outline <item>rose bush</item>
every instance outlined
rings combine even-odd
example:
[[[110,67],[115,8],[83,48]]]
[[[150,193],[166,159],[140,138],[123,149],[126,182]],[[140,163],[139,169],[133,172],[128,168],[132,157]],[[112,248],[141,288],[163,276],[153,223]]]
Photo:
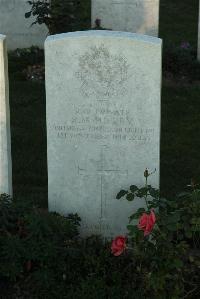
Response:
[[[49,34],[56,34],[60,33],[67,32],[82,30],[86,30],[90,28],[91,21],[90,18],[91,5],[90,0],[86,0],[82,1],[76,0],[65,1],[61,0],[50,0],[52,1],[46,0],[43,1],[39,0],[31,0],[27,1],[30,6],[30,11],[25,13],[25,18],[30,18],[30,17],[34,20],[33,24],[45,24],[49,30]]]
[[[159,191],[148,184],[148,178],[150,174],[146,168],[144,173],[145,181],[145,186],[140,188],[134,185],[130,186],[130,190],[121,190],[117,195],[117,199],[124,198],[131,202],[136,198],[142,200],[141,205],[142,207],[129,217],[128,234],[128,247],[123,245],[124,243],[120,241],[116,242],[117,238],[112,242],[112,253],[116,256],[120,255],[125,249],[129,249],[127,254],[124,258],[130,256],[130,267],[134,267],[135,273],[138,278],[138,285],[143,291],[145,298],[154,298],[158,299],[169,298],[192,298],[199,288],[200,264],[200,255],[196,254],[200,251],[200,190],[197,185],[191,184],[192,191],[183,192],[174,199],[167,199],[159,197]],[[192,273],[189,278],[188,273]],[[125,240],[124,236],[121,241]],[[118,248],[115,244],[119,244]]]

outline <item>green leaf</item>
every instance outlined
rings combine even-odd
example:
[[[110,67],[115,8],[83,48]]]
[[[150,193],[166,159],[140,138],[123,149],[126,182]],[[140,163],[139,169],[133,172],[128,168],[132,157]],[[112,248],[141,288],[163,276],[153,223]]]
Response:
[[[132,214],[129,218],[129,224],[132,220],[137,219],[138,219],[138,214]]]
[[[123,190],[119,190],[121,191],[117,194],[116,199],[119,199],[126,195],[128,192],[129,191]]]
[[[149,188],[149,194],[154,198],[159,198],[159,190],[156,189],[151,187],[152,186],[148,186]]]
[[[140,198],[144,197],[145,196],[147,192],[147,188],[145,187],[141,187],[143,188],[138,189],[136,193],[136,196]]]
[[[167,203],[169,207],[173,208],[174,210],[177,206],[177,202],[169,200]]]
[[[129,235],[134,236],[136,236],[137,232],[138,234],[138,230],[137,226],[133,225],[128,225],[127,228],[129,231]]]
[[[200,225],[194,225],[191,227],[191,231],[194,232],[200,232]]]
[[[184,236],[182,233],[179,233],[178,236],[178,240],[183,240]]]
[[[134,185],[131,185],[130,187],[130,191],[133,193],[135,193],[138,189],[138,187]]]
[[[186,239],[187,238],[189,239],[192,238],[192,232],[188,230],[185,232]]]
[[[129,193],[126,195],[126,199],[129,201],[133,201],[134,199],[134,194],[133,193]]]
[[[137,214],[141,214],[147,211],[143,208],[139,208],[137,211]]]
[[[178,194],[177,197],[179,198],[189,196],[191,194],[188,192],[182,192]]]
[[[129,222],[130,222],[135,219],[137,219],[138,220],[141,215],[145,212],[147,211],[143,208],[139,208],[136,212],[129,217]]]
[[[173,224],[167,224],[166,226],[168,230],[173,232],[177,231],[177,226]]]
[[[177,210],[176,212],[172,213],[167,216],[166,223],[171,225],[172,224],[176,225],[180,220],[180,214]]]
[[[26,13],[25,14],[25,18],[27,18],[31,17],[31,11]]]
[[[173,263],[176,268],[180,268],[183,267],[183,262],[179,259],[175,259]]]
[[[192,224],[196,225],[200,225],[200,218],[198,217],[193,217],[190,222]]]

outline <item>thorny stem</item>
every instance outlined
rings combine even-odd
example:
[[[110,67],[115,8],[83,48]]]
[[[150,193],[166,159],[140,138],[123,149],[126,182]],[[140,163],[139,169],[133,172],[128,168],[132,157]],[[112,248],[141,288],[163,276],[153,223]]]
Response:
[[[145,185],[146,193],[144,198],[145,200],[148,211],[150,211],[150,210],[147,199],[148,195],[148,177],[156,171],[156,167],[155,170],[153,172],[149,173],[147,167],[144,172],[145,181]]]
[[[148,182],[148,175],[146,175],[145,178],[145,186],[146,190],[145,199],[144,197],[146,204],[148,212],[150,210],[148,204],[147,198],[148,194],[148,188],[147,190]]]

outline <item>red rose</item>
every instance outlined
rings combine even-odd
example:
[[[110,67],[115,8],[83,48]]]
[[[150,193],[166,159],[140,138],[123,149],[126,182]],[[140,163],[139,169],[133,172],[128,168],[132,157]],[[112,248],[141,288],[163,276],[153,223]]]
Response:
[[[122,254],[126,247],[126,244],[127,238],[123,236],[117,236],[113,241],[112,240],[111,251],[114,256],[118,256]]]
[[[156,221],[156,217],[154,212],[152,209],[150,215],[145,213],[144,212],[142,216],[141,216],[139,220],[138,227],[139,229],[144,231],[144,236],[146,236],[150,234],[153,229],[154,226]]]

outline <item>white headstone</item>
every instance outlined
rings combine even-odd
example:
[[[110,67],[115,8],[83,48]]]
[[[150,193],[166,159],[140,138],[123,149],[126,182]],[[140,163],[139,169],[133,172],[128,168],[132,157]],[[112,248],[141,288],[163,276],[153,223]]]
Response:
[[[12,195],[12,174],[11,151],[10,128],[10,120],[9,99],[8,73],[7,55],[6,42],[6,38],[4,35],[0,35],[0,194],[4,193]]]
[[[101,19],[101,27],[106,29],[113,30],[124,31],[138,33],[155,36],[158,36],[159,16],[159,0],[92,0],[92,27],[96,26],[95,25],[95,19]]]
[[[78,213],[82,219],[82,225],[81,230],[83,235],[100,234],[108,237],[125,232],[129,214],[133,212],[134,207],[133,203],[115,200],[117,193],[123,188],[128,188],[132,183],[143,187],[144,181],[143,173],[146,167],[152,170],[157,169],[156,173],[150,177],[149,184],[159,188],[160,119],[161,54],[161,39],[129,33],[106,31],[85,31],[51,36],[46,40],[45,47],[46,62],[47,126],[48,174],[48,191],[49,209],[63,214]],[[142,205],[139,199],[136,205]]]
[[[7,35],[7,41],[8,49],[11,50],[18,48],[24,48],[32,46],[36,46],[43,47],[48,31],[45,25],[36,25],[30,26],[35,21],[33,18],[25,19],[25,13],[30,11],[31,7],[27,2],[27,0],[0,0],[0,33]]]

